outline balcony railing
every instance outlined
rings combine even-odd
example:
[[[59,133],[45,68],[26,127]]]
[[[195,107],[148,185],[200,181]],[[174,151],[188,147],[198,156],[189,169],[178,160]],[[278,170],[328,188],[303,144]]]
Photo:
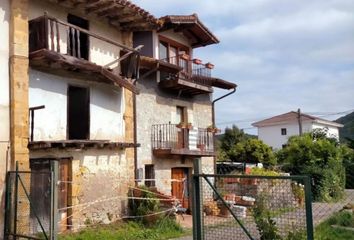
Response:
[[[214,153],[213,137],[213,133],[203,128],[183,127],[179,127],[179,125],[173,124],[157,124],[152,126],[152,132],[151,136],[152,146],[153,150],[172,150],[171,152],[173,155],[173,150],[177,150],[176,152],[186,152],[190,151],[195,153],[198,152],[202,155],[205,153]],[[177,151],[179,150],[185,150],[183,151]]]
[[[137,77],[139,56],[137,49],[130,48],[120,43],[104,37],[90,31],[66,22],[64,22],[49,16],[45,15],[29,21],[29,28],[30,32],[29,39],[29,49],[30,53],[38,50],[45,49],[60,54],[77,58],[77,59],[90,62],[105,68],[129,78]]]
[[[212,67],[211,63],[203,64],[197,59],[193,60],[189,60],[188,58],[183,57],[183,55],[178,55],[169,58],[163,59],[161,60],[171,64],[176,65],[182,68],[182,70],[179,75],[179,78],[198,84],[206,86],[210,86],[210,82],[208,80],[211,76],[211,71]]]

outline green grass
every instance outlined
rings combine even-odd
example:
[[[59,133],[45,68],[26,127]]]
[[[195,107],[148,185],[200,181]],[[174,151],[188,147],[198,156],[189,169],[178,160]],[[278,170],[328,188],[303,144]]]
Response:
[[[182,229],[182,227],[174,221],[169,219],[165,219],[149,227],[147,227],[142,224],[133,221],[117,223],[108,225],[101,225],[94,227],[86,228],[76,233],[67,234],[59,236],[59,240],[98,240],[96,239],[115,240],[160,240],[174,238],[179,237],[185,235],[189,233]]]
[[[354,240],[354,231],[344,229],[340,229],[332,227],[332,225],[337,225],[345,227],[349,227],[354,228],[354,214],[352,213],[347,212],[343,211],[345,212],[339,212],[335,214],[331,217],[316,227],[315,232],[315,239],[318,240]]]

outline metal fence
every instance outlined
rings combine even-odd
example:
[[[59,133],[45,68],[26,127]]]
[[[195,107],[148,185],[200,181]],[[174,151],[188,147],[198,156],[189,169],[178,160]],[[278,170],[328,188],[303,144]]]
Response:
[[[200,187],[200,192],[201,196],[196,198],[201,199],[200,206],[200,211],[195,221],[200,221],[200,231],[195,234],[195,239],[278,239],[299,239],[308,235],[311,240],[313,235],[312,228],[310,182],[309,177],[299,176],[262,176],[201,174],[199,175],[194,175],[194,186],[197,186],[196,193],[198,195],[198,184]]]
[[[5,239],[50,239],[52,231],[52,218],[51,211],[52,207],[53,192],[51,191],[53,182],[53,176],[51,172],[35,172],[15,171],[7,172],[7,178],[5,222]]]
[[[346,184],[345,188],[335,190],[341,194],[333,193],[337,198],[329,200],[316,198],[316,189],[331,193],[332,189],[323,189],[316,179],[309,175],[301,175],[297,176],[279,172],[262,170],[258,171],[275,175],[262,176],[256,175],[250,170],[249,165],[220,163],[217,167],[216,174],[202,174],[206,172],[204,167],[202,172],[197,170],[202,168],[194,165],[195,173],[193,177],[194,197],[193,216],[194,223],[193,228],[194,239],[255,239],[266,240],[271,239],[286,240],[291,239],[296,240],[315,239],[342,240],[353,239],[354,213],[354,190],[351,185],[353,178],[347,168]],[[331,236],[326,236],[326,232],[331,232]],[[331,181],[337,181],[334,177]]]

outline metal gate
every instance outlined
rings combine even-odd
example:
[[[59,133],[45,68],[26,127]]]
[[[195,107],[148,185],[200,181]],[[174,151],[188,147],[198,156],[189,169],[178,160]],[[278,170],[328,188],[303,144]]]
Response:
[[[55,184],[53,171],[19,171],[18,170],[8,172],[6,182],[5,221],[5,228],[4,233],[5,239],[52,239],[54,235],[54,220],[53,207],[55,203],[55,198],[53,189]]]
[[[193,174],[193,239],[198,240],[214,239],[225,240],[229,240],[233,239],[288,240],[313,239],[312,207],[311,198],[311,185],[310,178],[306,176],[261,176],[239,175]]]

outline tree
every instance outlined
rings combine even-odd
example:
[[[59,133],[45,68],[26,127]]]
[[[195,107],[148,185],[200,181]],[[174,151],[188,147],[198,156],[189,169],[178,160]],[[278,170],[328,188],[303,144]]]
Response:
[[[275,156],[271,148],[260,140],[256,139],[247,139],[236,144],[230,151],[230,152],[229,156],[232,161],[244,162],[249,163],[261,163],[266,167],[270,167],[275,165],[277,161],[276,160]]]
[[[240,130],[237,126],[234,125],[230,128],[226,128],[224,133],[220,139],[217,143],[217,152],[218,160],[221,161],[229,160],[231,159],[232,151],[236,144],[247,139],[249,137],[242,131],[244,130]]]
[[[309,175],[314,179],[313,192],[315,200],[326,201],[331,201],[339,199],[342,197],[344,191],[345,179],[345,173],[342,160],[343,156],[341,147],[334,141],[318,134],[307,133],[301,136],[294,136],[289,139],[287,146],[278,153],[278,160],[283,164],[282,169],[295,175]]]
[[[232,128],[226,128],[223,136],[220,140],[220,148],[227,153],[238,143],[247,139],[247,137],[244,132],[244,131],[239,129],[237,126],[233,125]]]

